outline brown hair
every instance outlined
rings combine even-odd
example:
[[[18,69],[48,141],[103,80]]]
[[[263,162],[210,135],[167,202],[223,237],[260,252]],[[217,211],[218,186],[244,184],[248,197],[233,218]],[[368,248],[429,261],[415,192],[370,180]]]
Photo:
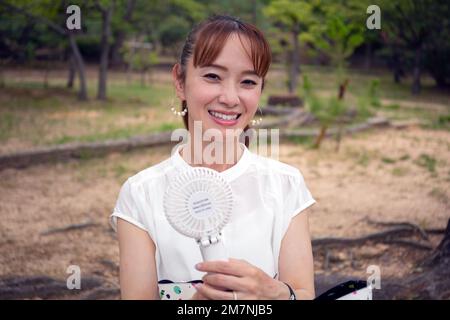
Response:
[[[250,43],[250,53],[247,52],[253,64],[256,73],[263,79],[261,90],[264,88],[264,78],[268,71],[272,58],[270,47],[262,32],[258,28],[251,24],[241,21],[237,18],[225,15],[214,15],[194,27],[188,35],[182,50],[179,62],[181,70],[177,77],[184,83],[186,76],[186,71],[189,57],[193,56],[193,65],[202,67],[213,63],[221,51],[227,39],[231,34],[236,33],[242,43],[241,35],[247,38]],[[184,126],[188,129],[188,112],[183,117]],[[245,135],[245,145],[249,147],[249,137]],[[181,109],[187,108],[187,103],[183,99]],[[249,130],[248,124],[243,131]]]

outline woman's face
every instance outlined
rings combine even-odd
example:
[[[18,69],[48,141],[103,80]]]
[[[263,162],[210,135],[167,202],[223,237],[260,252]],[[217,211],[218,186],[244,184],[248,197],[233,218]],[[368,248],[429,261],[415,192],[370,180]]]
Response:
[[[231,34],[217,58],[211,65],[197,68],[193,67],[193,57],[189,58],[184,84],[179,82],[176,77],[177,68],[175,66],[173,72],[178,97],[182,100],[186,100],[189,113],[189,128],[193,128],[194,121],[201,121],[203,130],[214,128],[219,130],[224,134],[226,129],[244,129],[252,119],[257,109],[261,93],[262,79],[256,74],[252,63],[237,34]],[[241,37],[247,51],[250,52],[250,46],[247,38]]]

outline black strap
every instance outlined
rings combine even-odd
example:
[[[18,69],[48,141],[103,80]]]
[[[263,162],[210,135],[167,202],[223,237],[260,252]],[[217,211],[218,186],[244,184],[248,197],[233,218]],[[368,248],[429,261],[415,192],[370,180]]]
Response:
[[[290,294],[289,300],[297,300],[295,292],[289,284],[285,282],[282,282],[288,287]]]

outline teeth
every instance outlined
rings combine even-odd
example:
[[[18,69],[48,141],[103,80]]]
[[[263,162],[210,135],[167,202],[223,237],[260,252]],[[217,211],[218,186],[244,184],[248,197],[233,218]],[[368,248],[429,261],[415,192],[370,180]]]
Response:
[[[232,115],[226,115],[218,112],[212,111],[210,111],[210,115],[211,114],[215,117],[225,120],[236,120],[238,116],[238,114]]]

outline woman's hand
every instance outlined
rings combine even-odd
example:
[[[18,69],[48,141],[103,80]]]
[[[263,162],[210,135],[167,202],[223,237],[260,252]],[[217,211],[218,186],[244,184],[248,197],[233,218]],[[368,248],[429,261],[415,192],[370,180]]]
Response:
[[[196,284],[197,293],[191,298],[194,299],[232,300],[236,298],[238,300],[265,300],[288,299],[289,295],[289,290],[285,284],[268,276],[265,272],[244,260],[230,259],[227,261],[207,261],[196,265],[197,270],[208,273],[203,278],[203,284]]]
[[[190,301],[191,300],[211,300],[209,299],[204,296],[198,291],[191,297]],[[195,287],[199,285],[197,284],[195,285],[193,286]]]

